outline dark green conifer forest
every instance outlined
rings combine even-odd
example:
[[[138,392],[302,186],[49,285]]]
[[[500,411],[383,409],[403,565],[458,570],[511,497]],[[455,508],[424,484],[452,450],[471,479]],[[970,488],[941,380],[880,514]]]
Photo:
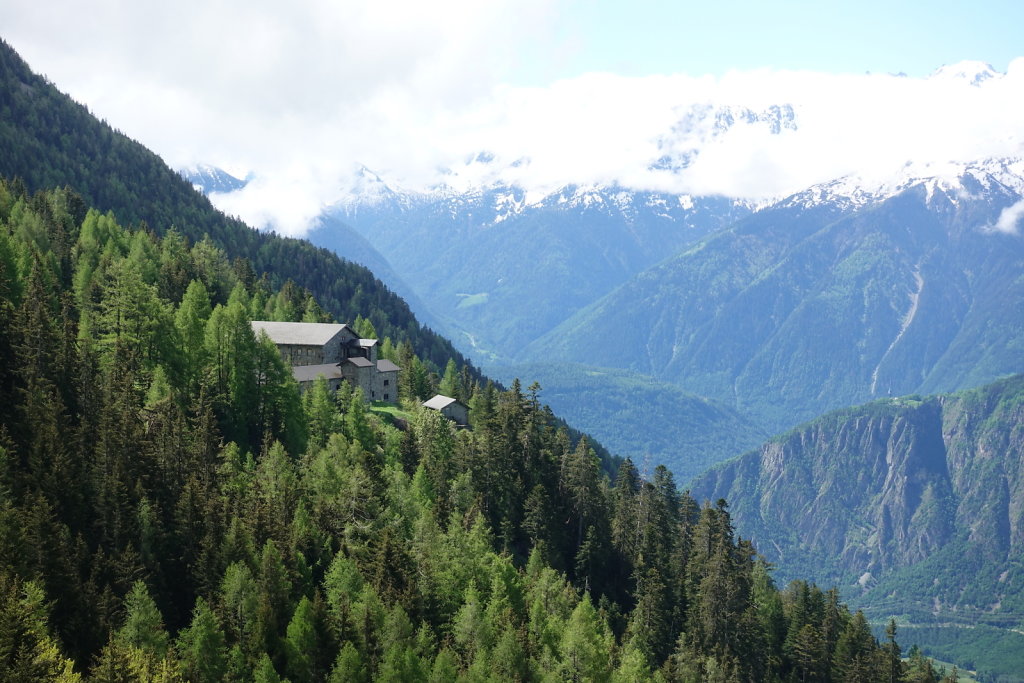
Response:
[[[322,382],[302,395],[273,344],[252,334],[250,319],[328,320],[310,292],[289,284],[277,289],[207,240],[195,243],[173,230],[161,238],[143,228],[132,230],[90,208],[69,189],[28,194],[19,182],[0,184],[0,411],[0,680],[391,681],[503,680],[830,681],[935,680],[909,677],[894,641],[878,645],[861,613],[851,615],[836,594],[799,581],[779,591],[750,543],[734,535],[726,502],[700,506],[659,466],[646,481],[628,459],[619,466],[613,482],[586,439],[573,437],[540,402],[537,387],[500,390],[450,366],[442,378],[427,371],[409,344],[383,340],[384,352],[406,368],[400,388],[410,420],[396,423],[369,408],[358,391],[329,392]],[[441,383],[472,406],[472,430],[460,429],[417,403]]]
[[[501,388],[487,381],[441,338],[419,327],[405,305],[362,270],[302,241],[261,234],[222,216],[147,150],[107,127],[35,74],[4,44],[0,48],[0,171],[11,179],[0,181],[0,681],[194,681],[935,681],[939,677],[922,658],[903,664],[894,634],[879,645],[861,613],[851,614],[835,593],[798,580],[780,590],[751,543],[735,535],[726,501],[705,504],[682,492],[664,466],[643,474],[628,460],[616,466],[598,447],[569,429],[541,404],[538,386]],[[352,322],[362,335],[380,335],[382,354],[401,366],[402,420],[366,404],[358,391],[329,392],[323,382],[302,394],[273,344],[252,334],[251,319]],[[472,406],[472,429],[460,429],[418,403],[440,387]]]

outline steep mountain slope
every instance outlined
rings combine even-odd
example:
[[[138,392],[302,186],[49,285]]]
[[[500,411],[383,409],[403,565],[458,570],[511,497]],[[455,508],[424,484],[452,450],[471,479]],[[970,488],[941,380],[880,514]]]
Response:
[[[238,282],[224,253],[182,248],[180,237],[126,229],[63,189],[27,194],[23,185],[0,179],[0,561],[0,681],[281,681],[294,681],[645,680],[709,680],[724,670],[735,680],[777,680],[800,664],[784,643],[826,620],[800,607],[820,589],[777,589],[748,543],[736,538],[726,509],[698,506],[662,468],[647,482],[628,464],[610,487],[588,442],[568,435],[551,413],[521,388],[459,387],[474,409],[472,430],[458,429],[437,412],[406,402],[401,429],[346,388],[332,395],[324,380],[302,394],[276,345],[253,334],[250,315],[286,293],[266,291],[266,281]],[[829,615],[839,637],[821,648],[821,663],[850,652],[841,644],[857,641],[860,679],[876,680],[899,661],[872,639],[866,620],[832,600]],[[166,275],[195,261],[226,277],[232,291],[228,304],[212,306],[203,278],[178,283]],[[693,631],[722,636],[684,639]]]
[[[756,446],[769,434],[728,406],[682,391],[678,387],[627,371],[570,364],[550,365],[539,362],[512,366],[483,366],[486,373],[508,383],[516,377],[537,381],[542,386],[541,399],[566,420],[592,435],[613,452],[624,458],[629,456],[642,470],[664,463],[680,481],[687,481],[716,463]]]
[[[7,44],[0,41],[0,176],[19,177],[30,191],[70,185],[88,204],[102,211],[113,211],[122,224],[137,224],[143,220],[159,235],[174,227],[195,243],[208,236],[232,258],[246,258],[258,276],[265,271],[277,287],[289,279],[311,291],[320,304],[341,320],[354,320],[358,314],[372,319],[379,335],[412,342],[420,356],[443,368],[449,358],[464,360],[448,341],[418,324],[407,304],[376,280],[373,274],[303,240],[288,239],[256,231],[214,209],[208,200],[152,152],[101,122],[42,77],[35,74]]]
[[[637,370],[760,415],[777,429],[830,409],[880,396],[969,387],[1024,368],[1024,282],[1018,277],[1024,266],[1024,240],[1008,226],[996,230],[1004,210],[1022,200],[1024,162],[997,160],[944,171],[942,176],[922,177],[909,168],[891,182],[872,186],[861,179],[845,179],[810,189],[763,210],[637,276],[528,347],[523,354]],[[608,343],[608,330],[615,330],[616,343]]]
[[[877,615],[904,614],[916,621],[975,623],[1014,626],[1024,622],[1024,570],[1020,559],[1024,544],[1024,376],[1018,375],[981,388],[950,395],[883,399],[860,407],[838,411],[801,426],[764,444],[760,449],[715,468],[696,480],[691,488],[698,499],[728,497],[738,532],[753,539],[758,548],[788,576],[809,571],[823,584],[838,583],[855,603]]]
[[[345,260],[366,267],[378,279],[399,296],[408,304],[420,322],[436,330],[440,330],[440,324],[414,292],[402,279],[387,260],[361,235],[343,222],[332,216],[321,216],[318,221],[319,227],[337,237],[332,251]],[[207,196],[231,192],[245,187],[249,181],[239,179],[216,167],[204,165],[180,170],[181,175],[192,183],[193,187]]]
[[[751,211],[744,204],[718,197],[693,197],[629,191],[619,188],[567,187],[550,194],[534,196],[517,187],[497,186],[466,192],[440,190],[430,193],[412,193],[394,189],[365,169],[352,199],[338,203],[325,216],[351,225],[383,253],[432,311],[448,323],[451,335],[461,329],[468,347],[481,357],[514,357],[524,346],[618,284],[670,253]],[[312,242],[344,253],[346,237],[325,224],[308,235]]]

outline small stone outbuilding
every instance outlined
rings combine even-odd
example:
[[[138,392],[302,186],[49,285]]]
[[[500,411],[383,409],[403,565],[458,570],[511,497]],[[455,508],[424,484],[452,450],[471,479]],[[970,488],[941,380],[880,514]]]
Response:
[[[442,415],[451,420],[460,426],[468,426],[468,416],[469,408],[457,399],[438,394],[421,404],[426,408],[439,411]]]

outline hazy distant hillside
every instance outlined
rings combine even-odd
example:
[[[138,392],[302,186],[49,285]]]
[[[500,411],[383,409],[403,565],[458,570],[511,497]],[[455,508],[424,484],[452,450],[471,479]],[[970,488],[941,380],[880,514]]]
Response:
[[[466,193],[444,192],[421,194],[393,190],[366,170],[365,186],[355,200],[339,204],[325,214],[325,222],[308,235],[313,242],[344,254],[346,236],[331,227],[337,219],[353,227],[369,240],[434,313],[445,320],[453,337],[461,330],[460,344],[480,357],[513,358],[526,345],[587,304],[666,255],[750,212],[743,204],[722,198],[696,198],[627,191],[617,188],[569,188],[542,198],[531,197],[519,188],[500,187]]]
[[[971,387],[1024,367],[1024,280],[1024,238],[993,228],[1005,208],[1021,200],[1024,172],[1021,162],[996,162],[965,168],[956,180],[909,179],[901,186],[886,189],[836,183],[808,190],[757,214],[638,275],[529,347],[523,355],[627,368],[673,382],[687,390],[728,402],[781,428],[829,409],[888,395]]]
[[[531,363],[506,367],[484,366],[487,373],[507,382],[517,376],[525,382],[537,381],[542,386],[541,399],[558,414],[578,428],[598,438],[602,444],[621,457],[629,457],[641,468],[664,464],[682,481],[687,481],[712,465],[756,446],[767,436],[767,432],[726,405],[684,392],[676,386],[656,381],[649,377],[621,370],[570,364]]]

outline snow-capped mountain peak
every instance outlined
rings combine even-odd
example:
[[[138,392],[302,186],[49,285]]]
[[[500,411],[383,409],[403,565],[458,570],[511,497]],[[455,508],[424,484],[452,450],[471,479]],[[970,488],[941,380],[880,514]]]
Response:
[[[343,191],[343,199],[351,199],[370,204],[378,203],[392,199],[400,192],[388,184],[380,175],[363,165],[359,165],[353,175],[350,183]]]
[[[1003,76],[1003,74],[997,71],[989,63],[973,60],[967,60],[940,67],[931,74],[930,78],[945,80],[959,80],[977,86],[990,79]]]
[[[243,188],[252,179],[250,174],[244,178],[240,178],[220,168],[205,164],[197,164],[190,167],[179,170],[179,174],[191,183],[196,190],[208,195],[214,193],[229,193]]]
[[[807,207],[829,203],[848,209],[854,209],[892,197],[914,187],[922,187],[926,194],[926,201],[930,203],[938,192],[954,203],[962,199],[993,191],[1000,191],[1024,197],[1024,158],[991,158],[973,162],[914,163],[909,162],[897,170],[887,174],[855,173],[813,186],[784,200],[781,204]]]

